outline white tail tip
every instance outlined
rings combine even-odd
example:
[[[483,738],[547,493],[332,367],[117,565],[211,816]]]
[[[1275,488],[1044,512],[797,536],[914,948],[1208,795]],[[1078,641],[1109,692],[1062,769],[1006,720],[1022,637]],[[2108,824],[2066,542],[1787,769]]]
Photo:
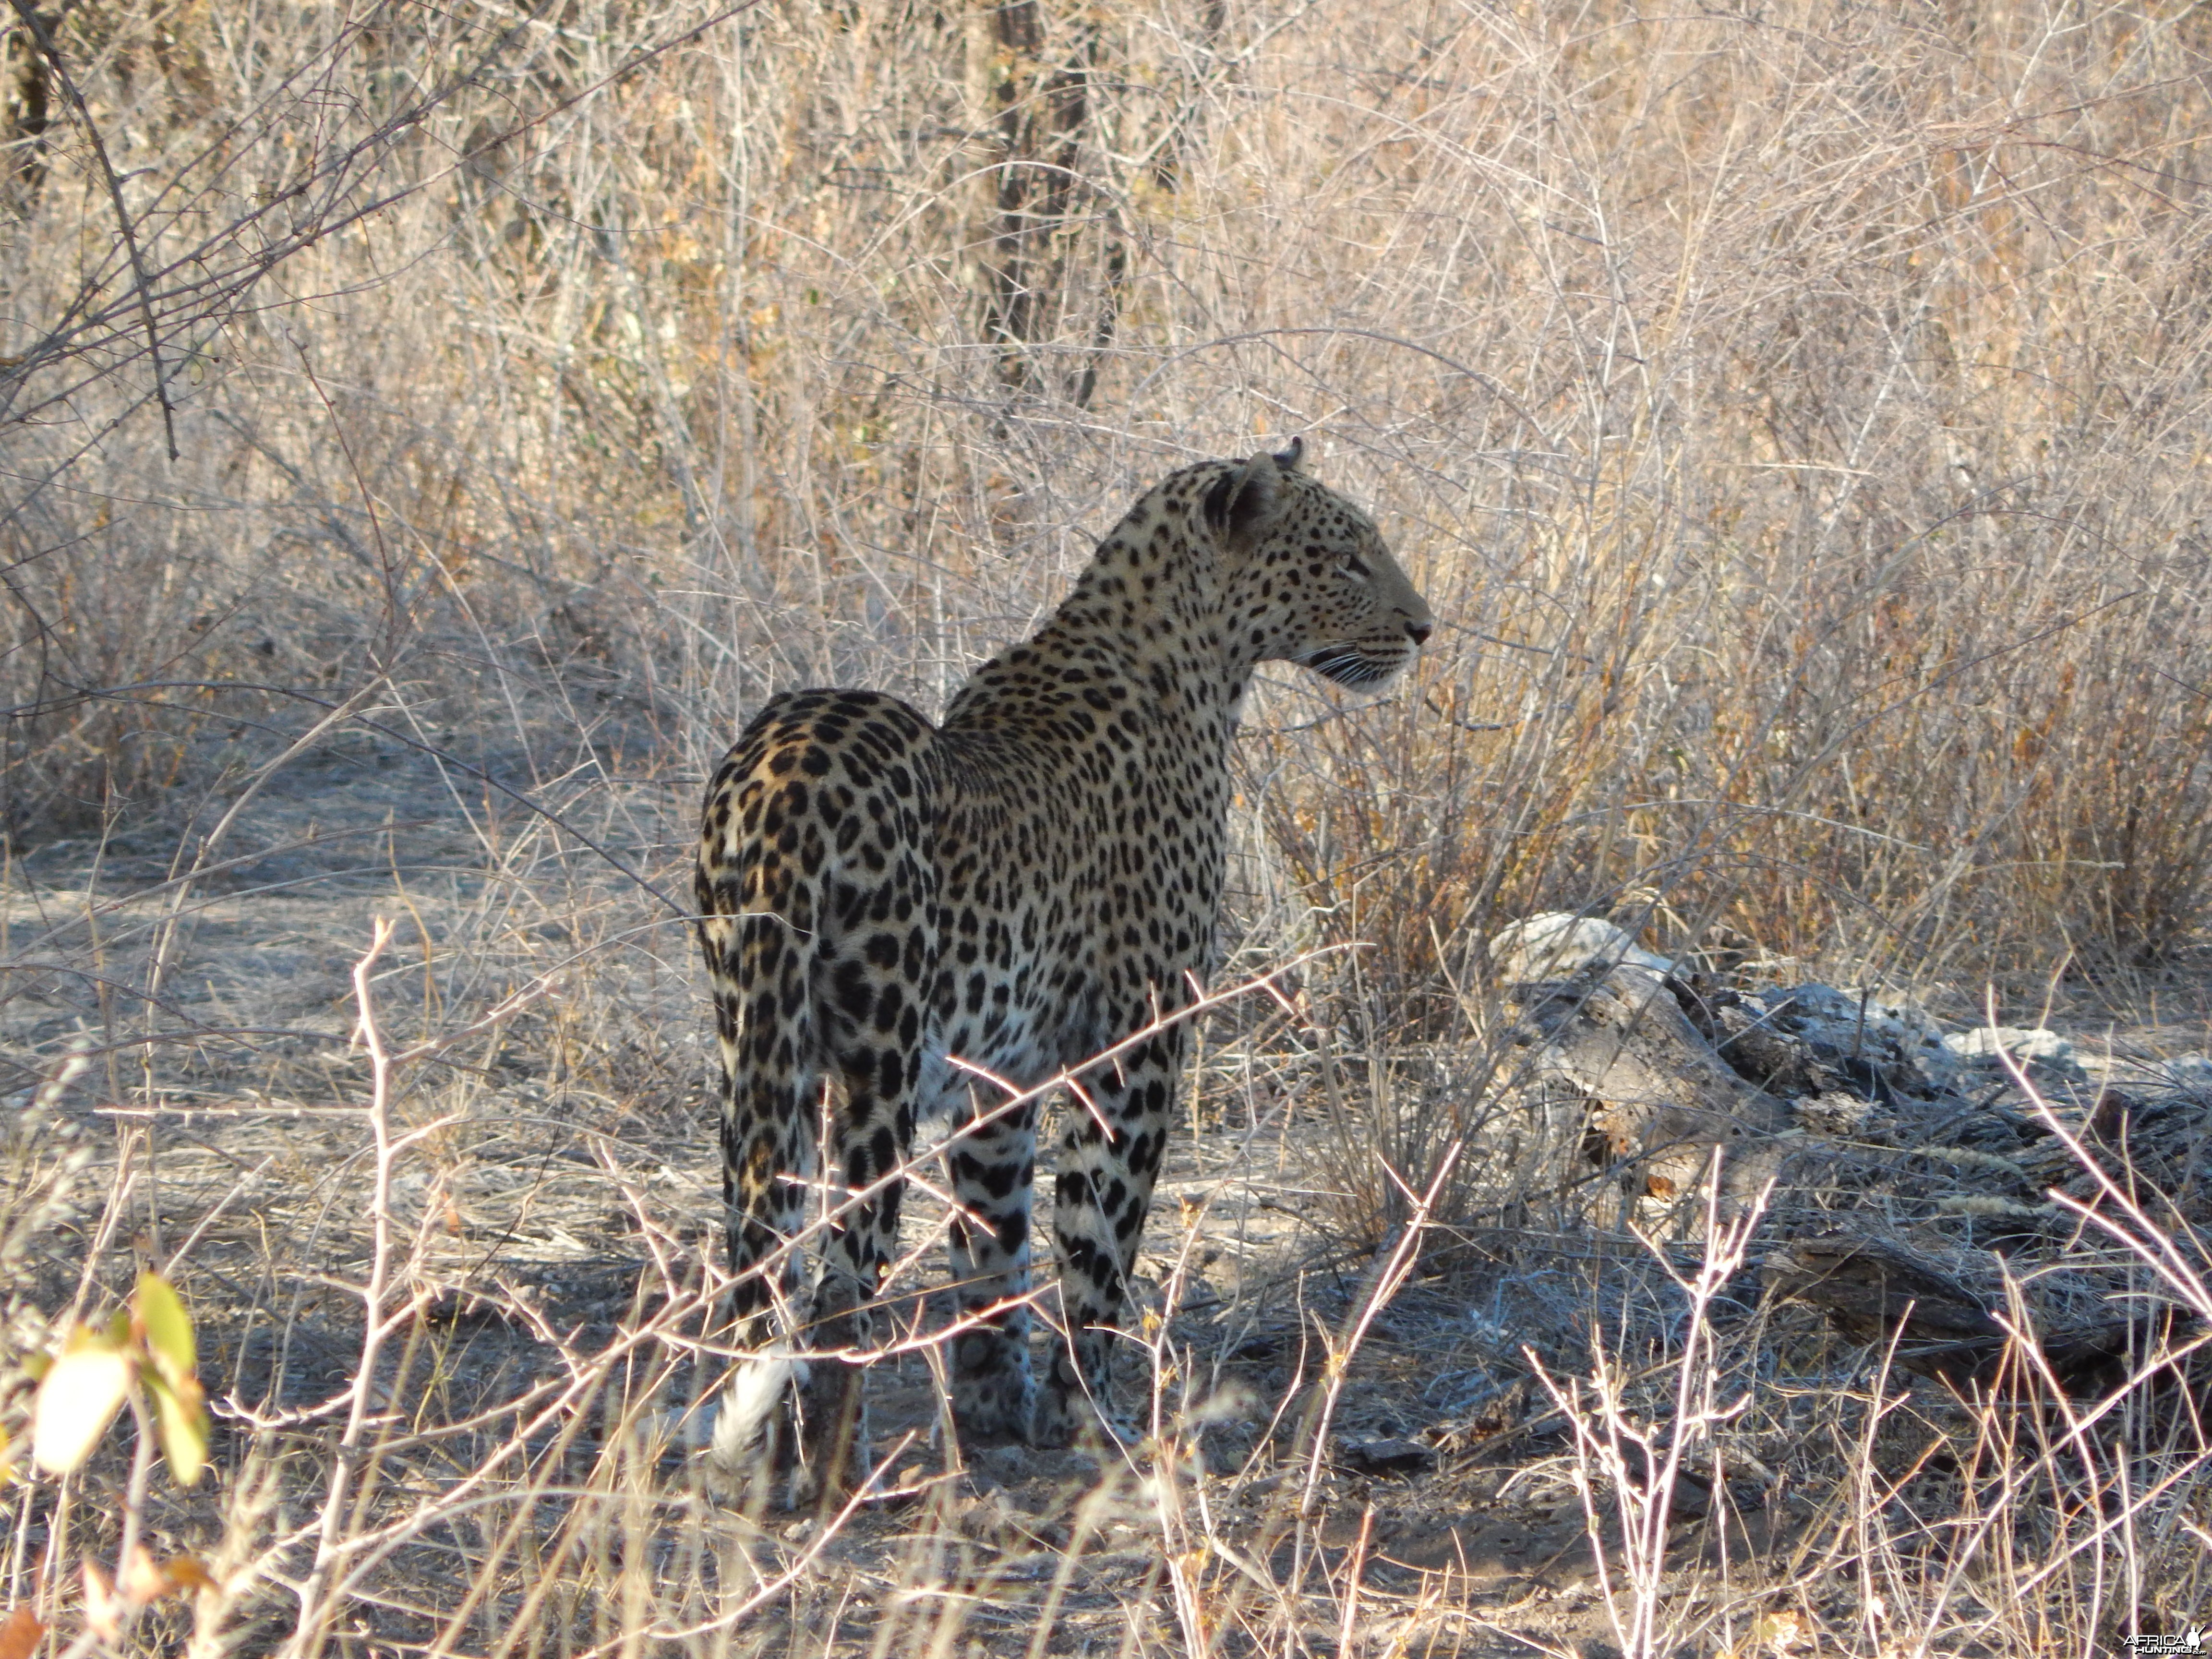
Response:
[[[740,1491],[747,1481],[749,1468],[762,1448],[769,1429],[793,1387],[805,1384],[807,1372],[805,1363],[787,1354],[769,1353],[749,1358],[738,1365],[716,1412],[708,1455],[710,1471],[716,1485],[727,1491]]]

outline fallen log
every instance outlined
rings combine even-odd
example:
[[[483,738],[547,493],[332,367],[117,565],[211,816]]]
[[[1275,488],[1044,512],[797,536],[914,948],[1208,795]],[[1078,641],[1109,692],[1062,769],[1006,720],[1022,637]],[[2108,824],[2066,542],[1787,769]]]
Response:
[[[2001,1027],[1946,1035],[1916,1006],[1814,983],[1754,993],[1684,974],[1601,920],[1553,914],[1516,925],[1491,941],[1491,959],[1521,1004],[1517,1040],[1535,1050],[1530,1073],[1552,1103],[1569,1092],[1585,1106],[1583,1152],[1620,1174],[1631,1208],[1692,1234],[1703,1217],[1704,1179],[1718,1158],[1723,1212],[1737,1212],[1772,1182],[1770,1237],[1813,1224],[1813,1231],[1767,1243],[1761,1265],[1771,1293],[1817,1310],[1841,1337],[1888,1350],[1896,1367],[1984,1397],[2092,1399],[2136,1382],[2201,1418],[2212,1415],[2212,1349],[2195,1312],[2143,1285],[2137,1265],[2081,1249],[2076,1236],[2084,1209],[2190,1236],[2212,1229],[2212,1091],[2141,1081],[2085,1097],[2086,1069],[2055,1033]]]
[[[1524,1003],[1523,1040],[1537,1046],[1537,1074],[1573,1086],[1593,1103],[1589,1122],[1603,1157],[1629,1170],[1632,1192],[1664,1201],[1697,1195],[1717,1151],[1721,1158],[1723,1206],[1737,1209],[1783,1170],[1792,1115],[1787,1103],[1747,1082],[1719,1057],[1686,1017],[1660,971],[1626,962],[1608,968],[1601,962],[1567,981],[1534,988]]]
[[[2184,1310],[2158,1305],[2067,1321],[2046,1318],[2032,1321],[2040,1366],[2016,1350],[2014,1333],[1984,1299],[1936,1261],[1895,1241],[1845,1231],[1789,1240],[1766,1263],[1765,1277],[1777,1295],[1821,1310],[1832,1328],[1849,1340],[1889,1348],[1896,1369],[1945,1382],[1965,1391],[2035,1394],[2044,1370],[2069,1398],[2098,1398],[2125,1381],[2132,1368],[2185,1342],[2190,1321]]]

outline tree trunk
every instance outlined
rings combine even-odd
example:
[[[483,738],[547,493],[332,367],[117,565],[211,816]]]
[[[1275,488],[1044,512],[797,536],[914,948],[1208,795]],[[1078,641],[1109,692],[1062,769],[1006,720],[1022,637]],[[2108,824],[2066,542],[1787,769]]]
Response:
[[[18,213],[27,213],[36,199],[46,173],[44,137],[52,119],[52,65],[36,38],[59,27],[60,16],[17,3],[9,15],[13,20],[0,33],[0,143],[7,152],[3,185],[0,185],[0,206]]]
[[[1077,364],[1054,374],[1041,352],[1060,331],[1063,309],[1069,300],[1083,216],[1099,199],[1085,172],[1084,141],[1091,119],[1091,83],[1100,50],[1099,27],[1091,21],[1079,22],[1066,42],[1052,42],[1041,0],[1011,0],[989,9],[994,74],[996,180],[990,228],[983,243],[984,334],[1000,347],[1000,378],[1013,392],[1032,394],[1055,389],[1082,407],[1095,392],[1099,359],[1113,342],[1127,253],[1108,215],[1096,313]],[[1047,67],[1048,47],[1058,65]]]

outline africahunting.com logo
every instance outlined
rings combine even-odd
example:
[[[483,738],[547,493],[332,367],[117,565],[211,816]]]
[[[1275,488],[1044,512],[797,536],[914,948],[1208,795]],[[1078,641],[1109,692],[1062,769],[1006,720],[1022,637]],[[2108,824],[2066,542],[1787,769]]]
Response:
[[[2131,1634],[2123,1638],[2124,1647],[2130,1653],[2140,1656],[2160,1655],[2203,1655],[2209,1652],[2204,1641],[2205,1631],[2200,1627],[2191,1627],[2185,1632]]]

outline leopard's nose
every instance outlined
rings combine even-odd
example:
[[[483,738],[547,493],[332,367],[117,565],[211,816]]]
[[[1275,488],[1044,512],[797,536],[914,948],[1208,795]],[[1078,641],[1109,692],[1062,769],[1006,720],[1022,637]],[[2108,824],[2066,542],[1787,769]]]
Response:
[[[1431,623],[1422,621],[1408,621],[1405,625],[1407,634],[1418,647],[1425,645],[1434,631]]]

